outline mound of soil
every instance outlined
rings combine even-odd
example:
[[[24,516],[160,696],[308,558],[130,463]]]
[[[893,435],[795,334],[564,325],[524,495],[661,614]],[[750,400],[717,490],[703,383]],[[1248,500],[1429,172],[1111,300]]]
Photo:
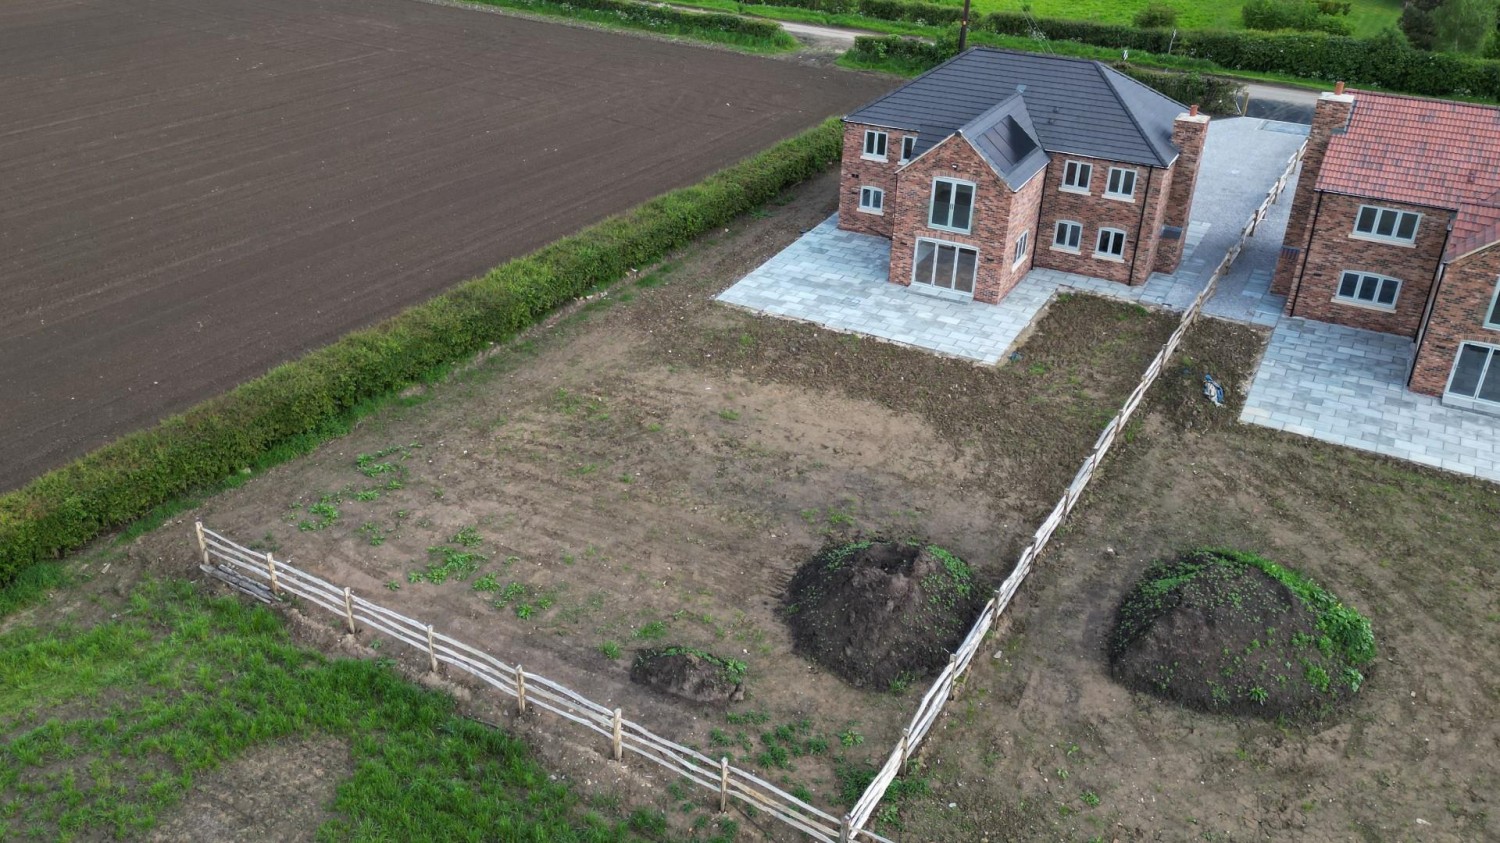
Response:
[[[864,541],[826,547],[793,575],[783,607],[797,651],[856,686],[899,690],[911,681],[939,672],[967,631],[984,600],[966,564],[942,548],[914,543]]]
[[[1302,577],[1255,556],[1228,551],[1193,551],[1174,560],[1154,562],[1120,604],[1108,649],[1113,676],[1125,685],[1198,710],[1269,717],[1288,716],[1306,719],[1324,716],[1353,696],[1366,679],[1361,671],[1374,659],[1368,622]],[[1354,619],[1354,634],[1340,626],[1340,619]],[[1369,638],[1368,645],[1348,643],[1362,635]]]
[[[709,653],[691,648],[674,646],[640,651],[633,662],[630,674],[632,681],[692,701],[708,703],[726,703],[744,698],[743,681],[746,669],[744,663],[715,656]]]

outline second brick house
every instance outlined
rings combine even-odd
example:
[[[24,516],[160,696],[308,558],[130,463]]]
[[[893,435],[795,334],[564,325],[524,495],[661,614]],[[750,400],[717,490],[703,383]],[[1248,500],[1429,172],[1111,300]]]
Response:
[[[1180,260],[1209,119],[1097,61],[975,47],[846,117],[839,208],[839,227],[892,239],[890,281],[987,302],[999,302],[1032,267],[1057,269],[1139,286],[1154,272],[1174,272]]]
[[[1446,403],[1500,414],[1500,108],[1371,92],[1345,92],[1341,86],[1319,99],[1272,290],[1287,297],[1285,314],[1408,337],[1414,342],[1408,387],[1417,392],[1442,397]]]

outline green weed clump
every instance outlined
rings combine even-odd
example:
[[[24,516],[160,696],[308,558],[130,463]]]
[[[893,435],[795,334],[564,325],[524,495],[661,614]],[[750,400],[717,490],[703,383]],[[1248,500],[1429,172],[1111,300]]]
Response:
[[[786,188],[824,170],[841,155],[842,126],[833,119],[689,187],[673,191],[499,267],[376,326],[356,332],[153,427],[115,441],[0,498],[0,589],[38,561],[55,557],[194,491],[238,483],[257,470],[311,450],[320,442],[347,431],[352,421],[416,382],[432,378],[493,344],[506,341],[565,303],[624,277],[630,269],[649,265],[695,237],[775,198]],[[381,458],[372,457],[358,464],[361,471],[383,473]]]

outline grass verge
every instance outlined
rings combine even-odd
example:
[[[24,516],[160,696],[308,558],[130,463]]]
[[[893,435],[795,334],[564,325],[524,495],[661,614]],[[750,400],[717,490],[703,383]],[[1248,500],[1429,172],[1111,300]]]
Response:
[[[466,0],[475,3],[528,12],[539,15],[572,19],[612,28],[621,28],[707,42],[755,53],[778,53],[798,49],[798,42],[778,25],[731,14],[704,14],[685,12],[629,0],[569,0],[562,2],[547,0]]]
[[[294,646],[272,612],[229,598],[204,598],[189,582],[169,581],[142,584],[115,618],[92,628],[19,628],[0,635],[0,756],[0,838],[136,836],[152,828],[161,814],[181,801],[199,778],[252,748],[306,735],[331,736],[349,743],[355,773],[338,787],[330,818],[318,831],[319,839],[614,841],[632,839],[627,827],[585,809],[571,788],[551,780],[522,744],[504,733],[458,716],[452,698],[408,684],[385,664],[326,658]]]

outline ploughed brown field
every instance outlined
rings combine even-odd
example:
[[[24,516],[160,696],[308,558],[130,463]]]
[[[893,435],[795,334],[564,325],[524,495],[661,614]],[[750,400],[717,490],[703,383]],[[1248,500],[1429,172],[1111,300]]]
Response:
[[[0,11],[0,346],[0,490],[10,489],[116,436],[145,426],[352,330],[396,313],[494,265],[674,187],[682,186],[833,114],[846,112],[895,84],[888,78],[408,0],[15,0]]]

